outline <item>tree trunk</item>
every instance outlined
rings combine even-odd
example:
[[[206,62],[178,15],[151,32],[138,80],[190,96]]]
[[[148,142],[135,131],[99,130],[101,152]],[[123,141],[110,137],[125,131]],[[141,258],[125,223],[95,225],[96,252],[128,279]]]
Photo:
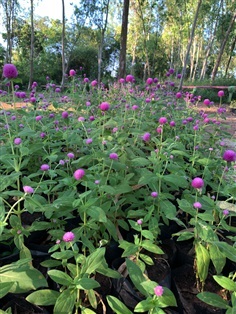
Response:
[[[197,22],[198,16],[202,2],[202,0],[199,0],[197,6],[197,7],[191,32],[190,36],[186,53],[184,61],[183,69],[182,70],[182,74],[180,82],[179,89],[182,89],[183,83],[184,78],[185,74],[190,51],[194,36],[196,26]]]
[[[65,5],[64,0],[62,0],[62,76],[61,85],[62,89],[64,88],[65,80],[65,76],[66,72],[65,67],[66,69],[65,60]]]
[[[231,20],[227,31],[222,42],[219,53],[212,72],[212,76],[211,78],[212,82],[214,81],[219,67],[224,50],[226,43],[228,39],[230,33],[233,27],[236,16],[236,13],[234,13]]]
[[[130,0],[124,0],[123,5],[122,25],[121,32],[120,47],[119,66],[119,73],[118,77],[120,78],[124,78],[126,74],[126,56],[127,40],[128,26],[128,22],[129,8]]]
[[[233,53],[235,48],[236,42],[236,37],[235,37],[233,42],[231,46],[229,59],[228,60],[226,67],[225,74],[225,78],[227,75],[230,63],[231,62]]]
[[[34,64],[34,0],[30,0],[31,9],[30,13],[31,23],[31,38],[30,55],[30,73],[28,87],[28,89],[29,91],[32,85],[33,80]]]

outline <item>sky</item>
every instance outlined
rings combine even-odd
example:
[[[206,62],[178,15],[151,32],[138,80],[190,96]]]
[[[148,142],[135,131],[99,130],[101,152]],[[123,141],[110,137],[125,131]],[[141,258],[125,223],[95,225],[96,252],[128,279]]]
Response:
[[[34,14],[37,15],[42,16],[40,17],[48,16],[53,19],[61,19],[62,17],[62,1],[60,0],[37,0],[39,1],[35,1],[35,10]],[[72,15],[73,11],[73,4],[71,7],[70,3],[74,3],[74,4],[78,3],[78,1],[72,0],[64,0],[65,4],[65,12],[66,18],[68,18]]]

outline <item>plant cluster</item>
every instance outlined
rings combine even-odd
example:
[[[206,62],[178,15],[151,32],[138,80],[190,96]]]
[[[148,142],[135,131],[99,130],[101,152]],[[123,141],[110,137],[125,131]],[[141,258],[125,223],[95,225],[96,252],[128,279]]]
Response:
[[[227,260],[236,262],[235,233],[235,210],[236,190],[235,171],[236,151],[226,147],[223,139],[229,135],[221,130],[221,120],[226,108],[218,107],[216,119],[195,109],[200,98],[191,94],[175,91],[174,69],[169,69],[170,77],[165,83],[149,77],[145,86],[137,85],[133,76],[129,75],[108,89],[94,81],[90,82],[88,78],[78,79],[75,70],[70,70],[68,80],[70,88],[64,95],[58,87],[50,83],[45,94],[36,92],[38,83],[34,82],[30,94],[19,90],[13,81],[19,76],[13,65],[5,65],[3,73],[10,85],[8,93],[2,93],[2,100],[8,99],[12,105],[12,110],[1,110],[0,121],[0,167],[1,171],[0,198],[0,224],[1,244],[16,252],[18,261],[0,267],[1,297],[9,293],[28,293],[26,300],[40,306],[53,306],[53,313],[95,313],[99,302],[106,306],[97,291],[99,283],[96,279],[98,274],[113,278],[119,278],[121,273],[111,268],[106,257],[106,249],[113,240],[119,245],[131,280],[142,298],[133,312],[164,313],[165,307],[176,306],[175,296],[170,289],[149,278],[146,267],[153,264],[155,255],[163,256],[162,237],[162,227],[174,224],[179,228],[171,237],[181,241],[192,240],[192,247],[195,264],[194,268],[201,298],[208,301],[210,296],[204,294],[204,285],[212,263],[216,280],[229,292],[228,301],[217,302],[232,314],[236,307],[235,273],[223,280],[221,276]],[[47,259],[41,263],[44,273],[35,268],[33,253],[30,248],[31,236],[42,230],[49,245]],[[110,294],[106,300],[115,313],[132,313],[125,304]],[[17,109],[17,101],[22,98],[21,106]],[[211,105],[210,100],[204,99],[206,106]],[[8,254],[6,250],[0,254]]]

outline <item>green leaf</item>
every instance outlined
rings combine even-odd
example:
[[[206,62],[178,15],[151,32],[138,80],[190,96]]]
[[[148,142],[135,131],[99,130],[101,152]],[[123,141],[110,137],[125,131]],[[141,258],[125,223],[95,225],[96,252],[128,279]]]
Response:
[[[86,262],[83,266],[82,264],[81,274],[88,273],[86,274],[91,274],[95,272],[100,266],[102,263],[104,259],[105,251],[105,247],[104,247],[96,249],[92,254],[91,254],[87,257]]]
[[[119,247],[123,249],[124,249],[124,251],[122,255],[122,257],[127,257],[133,255],[135,255],[138,251],[139,247],[133,243],[127,242],[129,241],[121,240]]]
[[[16,282],[3,282],[5,283],[1,283],[0,288],[0,299],[4,297],[10,290],[14,284]]]
[[[11,264],[9,265],[5,265],[4,267],[1,267],[0,282],[1,286],[4,283],[14,283],[11,288],[9,292],[16,293],[22,293],[42,287],[47,287],[47,284],[48,285],[46,280],[41,273],[36,269],[29,266],[31,265],[23,265],[18,267],[20,268],[16,269],[9,269],[11,268]],[[7,269],[7,266],[9,267],[7,271],[2,271],[4,268]]]
[[[140,252],[140,255],[139,255],[141,259],[146,263],[144,264],[150,265],[154,265],[154,263],[151,257],[145,254],[141,254]]]
[[[164,308],[170,306],[177,306],[176,300],[174,295],[172,291],[166,287],[164,287],[164,291],[163,295],[159,297],[155,300],[156,302],[156,306]]]
[[[51,257],[55,258],[56,259],[67,259],[65,260],[69,259],[74,256],[74,255],[73,251],[67,250],[60,252],[56,252],[51,255]]]
[[[87,290],[94,289],[100,287],[100,285],[96,280],[89,278],[82,278],[78,280],[77,279],[73,281],[76,285],[78,289]]]
[[[45,261],[44,261],[39,264],[44,267],[49,268],[60,266],[62,262],[60,261],[50,259]]]
[[[155,306],[152,298],[150,297],[147,298],[147,299],[140,302],[135,306],[134,311],[135,312],[145,312],[151,310]]]
[[[89,207],[87,211],[86,212],[86,213],[97,221],[106,223],[107,219],[106,215],[103,209],[97,206],[92,206],[90,207]]]
[[[1,174],[0,179],[0,192],[5,190],[8,187],[14,185],[19,177],[20,177],[21,173],[19,172],[16,173],[12,172],[11,174],[7,175],[5,175]],[[6,158],[6,156],[3,157]],[[22,194],[23,196],[23,193]]]
[[[204,282],[206,279],[208,275],[208,270],[210,261],[210,257],[208,252],[206,248],[200,243],[196,243],[195,247],[196,255],[197,274],[199,277],[201,282]]]
[[[175,174],[167,174],[169,175],[164,175],[163,177],[163,181],[169,183],[169,185],[173,185],[178,188],[179,187],[184,188],[188,187],[189,184],[187,180],[184,176],[180,176]]]
[[[232,246],[225,242],[221,241],[217,241],[217,242],[212,243],[215,244],[226,257],[227,258],[234,262],[236,262],[236,248]]]
[[[138,157],[133,159],[132,160],[132,166],[137,167],[145,167],[151,164],[151,163],[148,159],[140,157]]]
[[[197,293],[197,297],[202,301],[206,303],[215,307],[217,307],[223,309],[228,309],[229,307],[229,306],[226,300],[223,299],[218,295],[214,293],[208,292],[202,292],[198,294]]]
[[[126,264],[130,278],[134,285],[144,296],[148,297],[149,295],[149,293],[145,290],[141,284],[142,282],[146,281],[146,279],[143,274],[140,268],[133,262],[129,259],[126,259]]]
[[[52,280],[64,286],[64,285],[68,286],[74,283],[73,282],[73,281],[71,277],[67,274],[59,270],[50,270],[49,269],[48,274]]]
[[[173,236],[179,236],[177,240],[178,241],[183,241],[188,240],[194,237],[194,236],[193,232],[189,232],[188,231],[184,232],[180,232],[176,234],[173,234]]]
[[[148,251],[156,254],[164,254],[163,250],[151,241],[149,240],[144,240],[141,242],[141,246]]]
[[[63,313],[72,314],[75,305],[77,294],[77,290],[73,290],[67,289],[63,291],[57,299],[54,308],[53,313]]]
[[[60,295],[60,292],[52,290],[46,289],[41,289],[43,290],[39,290],[32,293],[26,297],[26,300],[31,303],[36,305],[43,306],[53,305],[55,304],[57,299]]]
[[[209,248],[210,259],[211,259],[214,266],[216,270],[217,274],[220,274],[222,271],[225,265],[226,261],[226,257],[224,255],[215,244],[209,243],[208,249]]]
[[[106,296],[109,305],[114,312],[114,313],[119,314],[132,314],[132,313],[120,300],[113,296],[108,295],[107,298]]]
[[[216,282],[222,287],[227,290],[230,291],[236,292],[236,282],[235,282],[231,279],[227,277],[218,275],[214,275],[213,277]]]

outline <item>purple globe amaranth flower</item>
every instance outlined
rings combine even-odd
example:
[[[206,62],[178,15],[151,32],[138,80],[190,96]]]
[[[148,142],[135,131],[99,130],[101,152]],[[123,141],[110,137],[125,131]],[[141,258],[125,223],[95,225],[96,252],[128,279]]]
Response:
[[[159,297],[163,295],[164,291],[163,287],[159,285],[160,286],[156,286],[154,289],[154,294]]]
[[[142,225],[143,221],[142,219],[138,219],[137,222],[138,225]]]
[[[228,162],[231,162],[236,161],[236,152],[232,150],[226,150],[223,155],[223,159]]]
[[[209,99],[204,99],[203,104],[207,105],[207,106],[211,104],[209,103],[211,103]]]
[[[168,72],[171,74],[175,73],[174,72],[174,69],[172,68],[170,68]]]
[[[98,82],[95,80],[94,79],[91,83],[91,86],[95,87],[96,85],[97,87]]]
[[[94,183],[98,185],[99,183],[100,185],[100,180],[95,180],[95,182]]]
[[[195,202],[193,205],[194,208],[198,209],[202,208],[202,204],[199,202]]]
[[[29,194],[33,194],[34,193],[34,189],[32,187],[28,186],[23,186],[23,189],[25,193]]]
[[[38,121],[42,120],[43,117],[40,115],[38,116],[37,117],[36,115],[35,120]]]
[[[61,112],[63,113],[61,115],[63,119],[69,118],[68,117],[69,115],[67,111],[63,111],[65,112]]]
[[[229,215],[229,210],[228,209],[224,209],[223,212],[224,217],[225,216]]]
[[[197,177],[193,179],[191,184],[193,188],[200,189],[204,186],[204,182],[202,178],[198,177]]]
[[[120,78],[119,81],[119,83],[124,84],[125,83],[125,79],[124,78]]]
[[[14,141],[15,146],[16,145],[20,145],[22,142],[21,138],[15,138]]]
[[[113,160],[118,160],[118,155],[115,153],[110,153],[109,158]]]
[[[73,69],[72,68],[69,72],[69,76],[73,76],[72,77],[76,75],[76,71]]]
[[[152,191],[154,192],[151,192],[151,197],[156,198],[158,197],[158,193],[156,191]]]
[[[218,97],[223,97],[224,95],[224,91],[222,90],[221,89],[218,93]]]
[[[156,132],[160,134],[161,133],[163,132],[163,128],[162,127],[158,127],[156,130]]]
[[[67,154],[67,156],[69,159],[73,159],[75,157],[74,153],[71,153],[71,152]]]
[[[133,109],[134,111],[138,109],[140,107],[137,105],[133,105],[132,107],[132,111]]]
[[[82,122],[85,121],[85,118],[81,116],[81,117],[78,118],[78,121]]]
[[[171,121],[170,124],[171,127],[174,127],[176,125],[175,122],[176,121]]]
[[[12,79],[16,78],[18,76],[18,72],[16,66],[12,64],[5,64],[3,67],[3,75],[5,78]]]
[[[93,140],[92,138],[88,138],[86,141],[86,144],[90,144],[94,141]]]
[[[162,126],[163,125],[167,123],[167,118],[166,117],[163,117],[159,118],[159,122]]]
[[[77,169],[74,173],[73,175],[76,180],[78,180],[82,179],[85,174],[85,173],[84,169]]]
[[[64,242],[72,242],[75,238],[75,234],[72,232],[66,232],[63,236],[63,238],[62,238]]]
[[[145,133],[142,137],[143,141],[147,142],[150,141],[151,137],[151,134],[147,132],[148,133]]]
[[[89,81],[89,80],[86,76],[83,81],[85,82],[83,83],[88,83]]]
[[[102,102],[99,107],[101,107],[99,108],[103,111],[108,111],[110,107],[110,104],[106,102]]]
[[[177,92],[175,96],[176,96],[177,100],[178,99],[182,97],[182,93],[181,92]]]
[[[153,79],[152,78],[148,78],[146,81],[147,86],[148,85],[151,85],[153,83]]]
[[[42,171],[48,171],[50,168],[51,167],[47,164],[42,164],[40,168]]]
[[[126,76],[126,82],[133,82],[134,80],[134,79],[133,75],[130,74]]]
[[[41,139],[42,138],[46,137],[46,133],[45,132],[41,132],[40,135]]]

